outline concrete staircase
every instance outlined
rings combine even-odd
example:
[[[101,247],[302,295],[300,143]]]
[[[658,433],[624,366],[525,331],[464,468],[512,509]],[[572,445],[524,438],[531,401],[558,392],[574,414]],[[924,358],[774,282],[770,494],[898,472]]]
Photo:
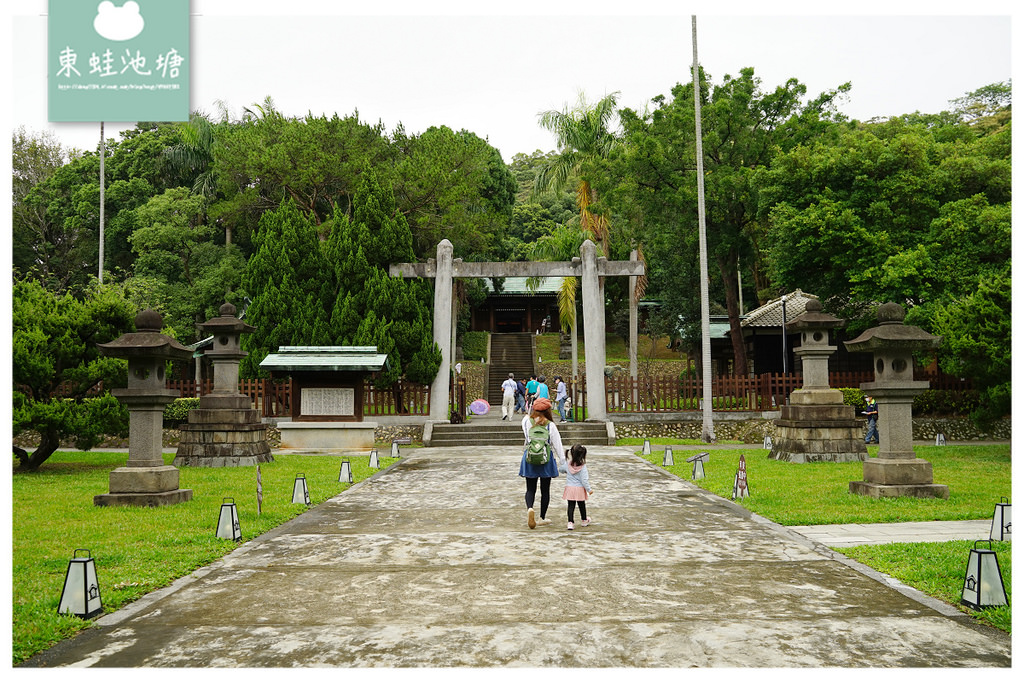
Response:
[[[532,335],[527,333],[512,333],[492,334],[489,363],[488,384],[486,388],[486,397],[492,408],[500,413],[502,398],[501,384],[507,377],[509,372],[514,373],[516,379],[527,378],[534,373]]]
[[[504,422],[485,419],[472,419],[468,424],[433,424],[429,447],[474,446],[497,446],[522,447],[524,443],[524,437],[521,426],[522,416],[516,415],[512,422]],[[600,422],[557,422],[557,428],[566,449],[574,443],[581,443],[585,445],[614,445],[614,438],[609,438],[607,424]]]

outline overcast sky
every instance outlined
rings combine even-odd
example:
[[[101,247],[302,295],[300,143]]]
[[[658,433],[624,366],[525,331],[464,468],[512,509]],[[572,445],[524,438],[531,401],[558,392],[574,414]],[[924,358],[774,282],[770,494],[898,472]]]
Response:
[[[1009,3],[927,3],[928,15],[917,13],[921,4],[860,2],[857,15],[813,16],[820,3],[772,3],[786,15],[756,16],[746,4],[633,1],[629,3],[517,2],[519,15],[486,15],[479,3],[453,2],[374,4],[372,17],[347,14],[345,8],[356,3],[295,0],[285,3],[256,0],[192,0],[191,107],[214,114],[221,99],[233,114],[269,95],[286,115],[351,113],[357,109],[363,121],[382,122],[389,131],[401,122],[410,133],[435,125],[464,128],[490,140],[508,162],[515,153],[554,149],[554,138],[536,124],[538,112],[574,104],[581,90],[590,102],[619,90],[620,105],[636,109],[690,77],[692,50],[690,14],[697,13],[699,60],[714,82],[751,65],[767,90],[794,76],[808,87],[808,97],[850,81],[853,89],[842,111],[858,120],[918,111],[933,113],[946,109],[949,101],[981,86],[1011,78],[1011,13]],[[66,144],[93,150],[98,142],[98,124],[48,124],[46,120],[46,0],[31,0],[9,10],[13,33],[9,90],[13,94],[12,127],[54,130]],[[107,136],[124,126],[110,122]],[[427,10],[436,16],[414,16]]]

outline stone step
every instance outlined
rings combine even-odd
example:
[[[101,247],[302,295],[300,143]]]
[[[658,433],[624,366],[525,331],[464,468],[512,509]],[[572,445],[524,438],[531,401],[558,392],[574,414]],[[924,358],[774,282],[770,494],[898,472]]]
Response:
[[[502,445],[517,446],[522,444],[524,439],[518,418],[515,422],[507,424],[471,425],[434,425],[430,446],[435,447],[485,445]],[[564,445],[577,442],[587,445],[608,445],[607,429],[604,423],[558,423],[559,432]]]

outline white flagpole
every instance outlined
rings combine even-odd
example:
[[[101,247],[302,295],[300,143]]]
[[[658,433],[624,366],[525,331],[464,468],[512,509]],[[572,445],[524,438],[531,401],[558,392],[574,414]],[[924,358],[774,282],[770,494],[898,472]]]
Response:
[[[703,413],[702,440],[707,443],[715,442],[712,414],[712,397],[710,338],[708,276],[703,161],[700,90],[697,43],[697,27],[696,16],[692,14],[693,74],[696,140],[696,149],[700,262],[701,325],[702,335],[702,409]]]

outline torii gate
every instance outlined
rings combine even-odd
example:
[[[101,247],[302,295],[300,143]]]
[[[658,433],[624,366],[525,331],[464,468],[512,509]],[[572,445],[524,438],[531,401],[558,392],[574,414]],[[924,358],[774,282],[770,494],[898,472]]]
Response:
[[[604,370],[606,362],[605,337],[605,310],[601,278],[611,276],[642,276],[645,272],[643,263],[636,260],[624,261],[610,261],[596,256],[596,245],[588,239],[580,247],[581,256],[569,262],[466,262],[453,258],[453,245],[446,238],[438,244],[436,259],[430,259],[425,263],[408,263],[392,264],[389,269],[390,276],[435,278],[433,334],[435,342],[441,350],[442,360],[438,373],[431,386],[430,421],[448,421],[449,382],[455,331],[454,321],[453,278],[522,277],[581,277],[584,339],[587,356],[586,367],[596,370],[587,384],[587,404],[589,420],[603,421],[607,419],[604,385]],[[631,373],[635,377],[636,349],[636,301],[631,286],[631,342],[630,349]]]

